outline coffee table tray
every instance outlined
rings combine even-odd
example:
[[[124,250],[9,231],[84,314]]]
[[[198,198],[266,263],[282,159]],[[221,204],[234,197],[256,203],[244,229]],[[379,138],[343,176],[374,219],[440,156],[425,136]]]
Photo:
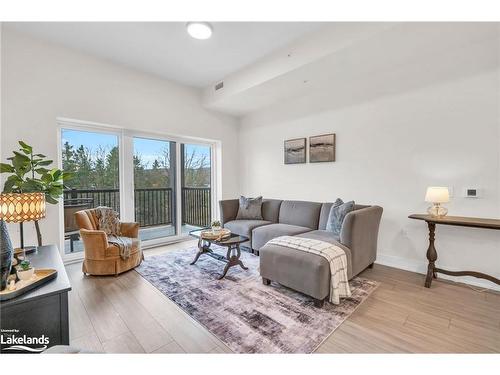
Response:
[[[230,236],[231,235],[231,231],[229,229],[223,228],[218,233],[214,233],[211,229],[206,230],[202,230],[200,233],[201,238],[207,240],[213,240],[220,241]]]

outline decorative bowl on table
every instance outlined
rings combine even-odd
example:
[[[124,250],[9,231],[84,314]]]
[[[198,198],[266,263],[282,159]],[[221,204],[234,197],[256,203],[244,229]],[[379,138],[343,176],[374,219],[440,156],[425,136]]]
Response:
[[[202,239],[213,240],[220,240],[227,237],[231,234],[230,230],[226,228],[219,228],[221,229],[216,232],[215,233],[213,229],[208,229],[201,232],[201,237]]]
[[[30,280],[32,279],[35,273],[35,269],[33,268],[31,268],[27,270],[17,270],[17,277],[21,280],[25,281]]]

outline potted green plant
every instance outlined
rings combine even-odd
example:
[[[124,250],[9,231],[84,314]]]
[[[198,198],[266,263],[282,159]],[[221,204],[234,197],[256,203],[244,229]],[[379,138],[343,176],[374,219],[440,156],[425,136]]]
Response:
[[[0,173],[6,173],[10,174],[6,180],[3,189],[3,193],[26,193],[41,192],[45,194],[46,203],[57,204],[59,198],[63,195],[64,185],[64,181],[69,179],[73,175],[56,168],[48,168],[53,164],[53,160],[48,159],[45,155],[33,152],[33,147],[19,140],[20,149],[17,151],[12,151],[14,155],[6,159],[11,163],[0,163]],[[42,238],[39,226],[38,221],[34,221],[37,234],[38,246],[42,246]]]
[[[20,263],[18,267],[17,265],[17,272],[16,272],[19,279],[25,281],[29,280],[33,277],[34,273],[34,269],[31,265],[30,261],[26,259],[21,262]]]
[[[215,234],[219,233],[221,230],[221,224],[219,220],[213,220],[211,224],[212,233]]]

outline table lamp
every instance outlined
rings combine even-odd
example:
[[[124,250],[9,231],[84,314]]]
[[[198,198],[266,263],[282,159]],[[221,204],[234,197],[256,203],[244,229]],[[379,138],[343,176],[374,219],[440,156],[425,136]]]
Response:
[[[35,193],[4,193],[0,194],[0,220],[8,222],[20,223],[20,248],[24,250],[24,245],[23,222],[36,221],[45,217],[46,208],[45,195],[44,193],[37,192]]]
[[[448,211],[445,207],[441,206],[441,203],[449,202],[449,192],[447,187],[428,187],[426,193],[425,197],[425,201],[433,204],[426,210],[430,215],[434,217],[442,217],[446,215]]]

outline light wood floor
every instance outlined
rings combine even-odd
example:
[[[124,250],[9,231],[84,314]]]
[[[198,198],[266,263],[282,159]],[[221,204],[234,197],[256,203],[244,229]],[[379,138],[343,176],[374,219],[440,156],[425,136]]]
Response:
[[[434,281],[431,290],[423,287],[423,275],[375,264],[373,269],[365,271],[361,276],[378,281],[382,284],[318,349],[318,353],[436,352],[440,353],[453,352],[500,352],[500,294],[491,292],[480,292],[463,285],[444,281]],[[126,353],[230,353],[229,348],[180,309],[133,270],[117,277],[84,277],[81,271],[81,263],[66,266],[73,288],[70,294],[70,336],[72,345],[99,352]],[[146,257],[174,249],[193,247],[194,241],[190,241],[146,251]]]

